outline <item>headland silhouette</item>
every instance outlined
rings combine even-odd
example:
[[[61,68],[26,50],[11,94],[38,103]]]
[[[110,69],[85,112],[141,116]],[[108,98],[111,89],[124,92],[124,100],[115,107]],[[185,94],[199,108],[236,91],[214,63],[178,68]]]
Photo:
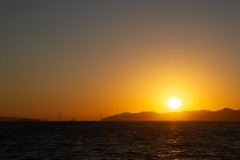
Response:
[[[196,111],[192,111],[174,112],[162,114],[161,113],[149,112],[131,113],[127,112],[120,114],[118,114],[104,118],[102,121],[240,121],[240,110],[233,110],[229,108],[224,108],[224,109],[216,111],[202,110]]]

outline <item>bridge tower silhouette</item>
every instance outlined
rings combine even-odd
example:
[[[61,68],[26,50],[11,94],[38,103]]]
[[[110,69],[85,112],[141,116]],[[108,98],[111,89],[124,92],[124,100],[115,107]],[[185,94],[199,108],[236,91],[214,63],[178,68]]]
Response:
[[[100,113],[100,117],[98,118],[87,117],[81,118],[70,118],[68,115],[66,119],[66,115],[61,115],[61,113],[58,114],[58,115],[52,118],[48,118],[48,120],[53,119],[57,119],[57,121],[61,121],[63,118],[64,120],[67,119],[74,120],[75,122],[75,119],[85,120],[83,119],[90,120],[97,120],[97,119],[101,121],[103,118],[102,117],[102,113]],[[94,116],[96,116],[95,114]]]

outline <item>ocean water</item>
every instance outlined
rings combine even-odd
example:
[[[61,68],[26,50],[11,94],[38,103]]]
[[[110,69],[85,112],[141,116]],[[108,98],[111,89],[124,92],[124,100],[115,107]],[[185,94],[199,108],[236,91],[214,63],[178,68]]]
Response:
[[[0,122],[0,159],[22,160],[29,159],[43,160],[88,159],[240,159],[240,122],[81,122],[72,122]]]

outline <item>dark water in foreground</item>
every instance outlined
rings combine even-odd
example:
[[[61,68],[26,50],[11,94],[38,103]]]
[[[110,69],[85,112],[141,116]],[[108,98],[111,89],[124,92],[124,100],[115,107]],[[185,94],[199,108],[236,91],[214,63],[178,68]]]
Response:
[[[0,122],[0,159],[62,159],[161,159],[165,158],[174,159],[240,159],[240,122]]]

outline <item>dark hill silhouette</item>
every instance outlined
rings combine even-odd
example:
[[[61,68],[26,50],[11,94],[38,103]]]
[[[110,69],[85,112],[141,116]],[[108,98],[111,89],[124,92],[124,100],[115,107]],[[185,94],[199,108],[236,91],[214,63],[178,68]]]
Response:
[[[104,118],[102,121],[240,121],[240,110],[233,110],[228,108],[224,108],[224,109],[216,111],[203,110],[197,111],[192,111],[174,112],[162,114],[160,113],[150,112],[130,113],[126,112],[121,114],[116,114],[116,115]]]

